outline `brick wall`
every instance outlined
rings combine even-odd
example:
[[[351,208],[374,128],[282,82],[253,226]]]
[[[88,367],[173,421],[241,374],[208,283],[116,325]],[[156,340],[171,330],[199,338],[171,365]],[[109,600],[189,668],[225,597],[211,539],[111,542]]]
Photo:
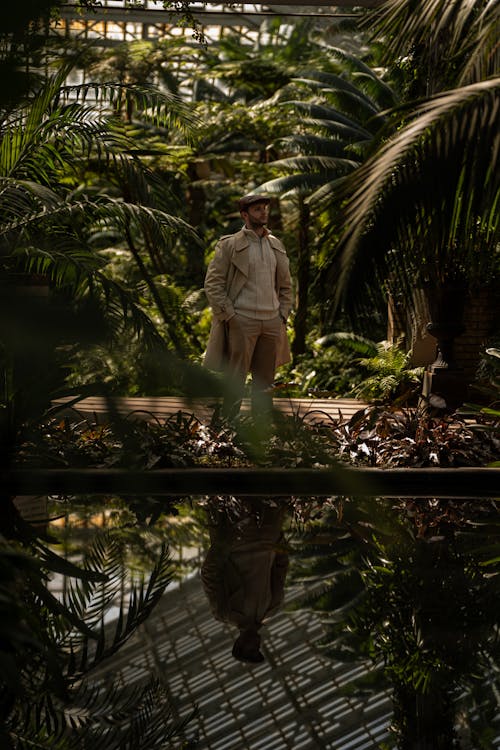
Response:
[[[473,378],[482,353],[494,335],[500,336],[500,289],[487,289],[471,296],[466,305],[464,316],[465,331],[463,335],[455,340],[455,354],[457,365],[463,369],[468,380]]]
[[[457,366],[463,369],[467,381],[473,380],[481,355],[493,336],[500,340],[500,288],[493,289],[489,288],[471,295],[465,305],[464,318],[465,332],[455,339],[455,358]],[[426,324],[431,321],[424,295],[415,289],[412,312],[403,312],[402,306],[389,302],[388,327],[388,340],[394,344],[402,335],[407,347],[413,351],[411,362],[412,366],[424,366],[432,363],[436,355],[436,339],[426,332]]]

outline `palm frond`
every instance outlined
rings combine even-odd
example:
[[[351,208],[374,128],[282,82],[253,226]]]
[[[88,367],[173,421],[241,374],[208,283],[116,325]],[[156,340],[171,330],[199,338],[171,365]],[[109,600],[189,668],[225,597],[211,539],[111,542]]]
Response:
[[[352,75],[357,87],[361,90],[372,100],[376,102],[378,110],[384,112],[396,106],[399,101],[399,97],[395,90],[378,77],[366,72],[357,72]]]
[[[499,74],[500,68],[500,46],[498,42],[498,3],[494,0],[489,0],[480,14],[474,19],[473,23],[469,28],[469,33],[472,39],[467,57],[458,83],[464,85]]]
[[[498,10],[496,0],[461,0],[451,3],[446,0],[421,0],[417,14],[414,5],[410,0],[388,0],[370,15],[370,24],[373,35],[386,39],[386,58],[402,58],[417,49],[439,50],[442,71],[450,71],[457,76],[457,82],[468,83],[479,80],[479,76],[490,76],[499,74],[500,51],[498,47]]]
[[[327,125],[327,123],[336,124],[340,124],[347,127],[358,135],[365,137],[371,137],[371,133],[363,127],[359,123],[338,110],[328,106],[309,102],[293,100],[283,103],[288,106],[292,106],[298,111],[305,114],[311,122],[316,122]]]
[[[397,274],[409,281],[412,276],[413,260],[418,256],[417,269],[440,277],[454,268],[457,274],[468,257],[473,272],[487,272],[487,263],[481,267],[495,241],[498,229],[499,178],[497,165],[500,141],[496,124],[500,107],[500,79],[496,78],[442,94],[419,106],[408,124],[343,184],[342,192],[347,199],[344,217],[345,228],[336,257],[334,276],[338,273],[338,292],[363,288],[376,266],[382,275]]]
[[[312,190],[325,183],[325,175],[320,173],[311,173],[307,174],[299,174],[276,178],[259,185],[259,190],[266,193],[275,194],[280,194],[284,196],[290,193],[294,193],[306,195]]]
[[[45,748],[49,747],[58,750],[91,747],[95,750],[136,750],[139,746],[159,750],[172,741],[181,741],[187,726],[194,716],[194,709],[181,720],[174,718],[170,696],[163,686],[159,677],[153,676],[149,681],[128,685],[107,684],[107,680],[82,681],[64,698],[52,698],[46,693],[38,704],[29,703],[20,707],[8,717],[6,725],[11,737],[18,741],[16,747]]]
[[[59,92],[62,101],[75,100],[84,102],[92,96],[96,105],[109,104],[113,111],[132,103],[143,118],[156,124],[181,130],[187,135],[192,134],[193,130],[199,122],[191,107],[178,95],[167,90],[161,91],[152,85],[142,84],[125,84],[110,81],[106,82],[87,82],[83,84],[60,86]]]
[[[112,229],[122,235],[132,226],[139,233],[147,233],[157,242],[168,246],[172,237],[172,232],[186,236],[198,242],[198,237],[194,229],[182,219],[154,207],[125,202],[102,195],[93,200],[83,200],[72,202],[61,202],[60,198],[56,206],[53,202],[54,194],[49,191],[32,193],[28,182],[19,181],[20,194],[12,190],[10,195],[6,193],[0,194],[0,199],[5,198],[7,202],[6,208],[15,216],[0,226],[0,236],[8,237],[12,240],[15,236],[28,235],[33,232],[39,235],[42,229],[57,238],[59,228],[65,234],[72,221],[79,218],[104,230]],[[21,199],[33,194],[46,200],[50,200],[48,207],[44,205],[41,211],[37,204],[34,211],[27,215],[23,211],[27,206]]]
[[[374,79],[380,80],[375,71],[358,56],[351,53],[344,49],[322,42],[324,43],[320,43],[321,49],[330,57],[341,62],[343,66],[353,73],[362,73]]]
[[[358,120],[363,120],[375,116],[380,112],[380,108],[370,99],[352,85],[335,87],[333,86],[327,86],[324,82],[304,79],[297,79],[298,82],[308,83],[309,87],[320,92],[322,96],[333,104],[340,106],[345,114],[349,113]]]
[[[83,741],[85,747],[91,746],[97,750],[134,750],[140,746],[158,750],[171,740],[180,739],[184,729],[192,717],[193,712],[182,721],[174,721],[170,697],[158,678],[153,678],[148,683],[131,688],[127,687],[109,687],[104,690],[96,685],[85,686],[84,690],[79,690],[65,711],[66,720],[73,730],[72,735],[76,743]]]
[[[314,118],[305,118],[301,121],[301,125],[305,127],[311,127],[320,132],[324,131],[329,134],[334,138],[342,140],[346,143],[354,143],[363,140],[371,140],[374,135],[367,130],[358,126],[352,126],[337,121]]]
[[[173,571],[167,546],[163,545],[158,554],[153,568],[147,580],[136,583],[132,582],[126,594],[122,591],[121,600],[119,604],[119,613],[111,635],[108,635],[105,629],[101,628],[95,648],[90,649],[88,640],[84,641],[78,652],[74,656],[74,674],[83,674],[94,668],[121,648],[141,623],[145,621],[151,612],[158,603],[166,588],[172,579]]]
[[[329,138],[323,136],[311,134],[300,134],[288,136],[279,140],[278,145],[287,152],[291,151],[303,154],[317,155],[320,154],[331,157],[339,157],[345,155],[345,143],[339,139]]]
[[[360,94],[359,88],[346,78],[336,74],[327,71],[317,70],[302,70],[300,77],[293,78],[292,81],[304,82],[311,86],[318,87],[323,87],[327,90],[342,90],[357,96]]]
[[[116,337],[123,331],[125,326],[130,326],[135,336],[140,337],[146,351],[165,351],[166,343],[156,325],[142,308],[129,289],[120,283],[109,278],[103,274],[98,272],[96,276],[96,281],[99,288],[99,292],[89,280],[85,287],[85,292],[81,291],[81,295],[87,294],[92,297],[102,294],[105,305],[106,316]]]
[[[26,107],[17,109],[8,122],[4,124],[0,149],[0,173],[49,182],[49,175],[54,175],[64,164],[72,164],[80,155],[88,158],[93,148],[99,159],[110,158],[112,152],[123,155],[133,150],[133,141],[127,137],[122,128],[112,126],[113,109],[102,109],[103,103],[114,104],[123,97],[132,99],[145,119],[158,125],[184,130],[185,134],[191,133],[197,121],[191,110],[178,97],[160,92],[148,86],[123,86],[115,84],[98,85],[90,83],[79,86],[63,86],[64,76],[68,74],[71,66],[63,66],[63,70],[52,76]],[[91,90],[94,94],[94,102],[86,104]]]
[[[329,155],[307,155],[283,158],[273,162],[274,167],[302,171],[312,173],[320,171],[326,172],[330,175],[339,173],[343,174],[357,167],[359,163],[349,159],[330,156]]]
[[[123,545],[112,534],[100,534],[95,537],[91,547],[84,556],[81,565],[82,571],[75,578],[75,573],[70,577],[62,599],[64,606],[80,620],[85,622],[92,632],[96,632],[102,624],[104,618],[115,600],[120,597],[122,590],[126,584],[127,573],[124,561],[124,552]],[[67,647],[69,643],[72,652],[82,640],[70,629],[64,627],[64,623],[54,621],[55,635],[60,646]],[[99,580],[94,578],[96,571],[100,574]],[[86,572],[91,576],[85,577]]]
[[[32,213],[37,207],[41,211],[49,211],[58,207],[61,201],[60,197],[55,191],[48,187],[32,180],[23,180],[15,178],[8,178],[0,177],[0,204],[3,215],[3,220],[8,223],[17,218],[25,216],[28,213]]]
[[[355,334],[351,332],[333,332],[322,337],[314,342],[319,347],[338,346],[344,350],[350,352],[367,357],[373,357],[377,354],[378,348],[377,343],[363,336]]]
[[[376,34],[390,39],[390,54],[399,57],[404,55],[410,47],[417,45],[435,45],[443,33],[451,38],[458,36],[473,20],[478,8],[484,4],[483,0],[460,0],[454,3],[450,3],[445,0],[422,0],[419,7],[419,12],[415,13],[414,6],[407,0],[389,0],[373,14],[371,20],[377,30]]]
[[[324,183],[307,198],[307,203],[316,211],[326,210],[336,203],[339,193],[341,193],[346,179],[351,172]]]

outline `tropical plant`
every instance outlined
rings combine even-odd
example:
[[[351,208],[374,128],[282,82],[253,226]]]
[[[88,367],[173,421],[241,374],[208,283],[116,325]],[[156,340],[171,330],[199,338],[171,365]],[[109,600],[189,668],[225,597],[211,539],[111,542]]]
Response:
[[[359,364],[368,371],[369,375],[360,384],[355,387],[354,392],[356,396],[369,401],[380,400],[393,403],[396,407],[414,401],[418,397],[421,386],[421,379],[423,372],[423,368],[410,368],[409,363],[411,353],[405,353],[399,344],[391,345],[384,341],[377,344],[377,352],[375,356],[359,359]]]
[[[274,145],[287,155],[272,162],[271,167],[281,175],[260,185],[259,190],[280,195],[283,200],[290,199],[298,205],[290,217],[299,228],[297,267],[297,307],[294,322],[295,337],[293,343],[294,356],[304,353],[306,335],[309,322],[309,304],[313,259],[310,237],[313,226],[321,236],[331,222],[329,208],[334,190],[345,176],[357,168],[373,148],[385,123],[384,110],[397,104],[397,93],[362,59],[323,42],[320,46],[323,62],[321,70],[303,67],[279,95],[279,104],[298,116],[298,125],[293,132]]]
[[[399,501],[399,513],[388,507],[386,501],[354,499],[333,502],[296,542],[295,572],[309,583],[324,585],[301,606],[311,606],[321,614],[326,633],[318,646],[335,661],[361,663],[372,662],[376,671],[370,678],[359,681],[359,690],[375,692],[391,689],[394,707],[393,730],[397,750],[408,750],[417,746],[447,749],[456,745],[458,719],[465,721],[474,746],[483,747],[495,700],[495,674],[500,656],[496,634],[498,616],[491,598],[495,586],[499,538],[495,503],[470,503],[467,508],[452,501]],[[481,706],[475,702],[480,691]]]
[[[490,433],[494,436],[500,432],[500,350],[494,346],[485,350],[485,356],[478,370],[478,375],[476,381],[473,385],[473,391],[478,397],[481,403],[467,402],[457,411],[457,416],[468,421],[471,429],[478,432],[485,432]],[[496,461],[490,465],[499,466],[500,462]]]
[[[333,262],[324,266],[330,278],[337,277],[338,301],[341,289],[346,305],[360,305],[371,298],[370,289],[375,278],[381,286],[389,278],[393,284],[397,280],[410,298],[415,285],[427,286],[433,291],[448,283],[465,283],[468,289],[494,280],[498,272],[496,206],[499,189],[493,146],[496,133],[490,117],[497,104],[500,84],[496,78],[439,95],[416,108],[408,123],[369,160],[354,173],[342,189],[347,201],[345,209],[345,230]]]
[[[374,10],[366,20],[373,40],[383,40],[383,62],[405,68],[409,98],[429,97],[441,91],[497,75],[500,61],[497,38],[498,9],[495,4],[482,0],[455,3],[451,6],[444,0],[423,0],[420,13],[415,14],[412,5],[406,0],[388,0],[384,5]]]
[[[113,338],[127,327],[132,337],[141,334],[143,346],[167,356],[172,348],[184,346],[154,278],[178,235],[192,233],[187,224],[156,207],[166,188],[135,156],[133,143],[113,116],[113,105],[125,96],[133,96],[145,115],[169,126],[173,123],[165,106],[170,101],[172,117],[189,125],[189,115],[181,103],[144,88],[102,87],[101,106],[84,101],[89,88],[63,86],[69,68],[64,67],[29,97],[2,108],[0,122],[0,256],[2,283],[1,361],[3,376],[1,417],[2,470],[19,461],[30,431],[29,420],[36,420],[47,407],[55,387],[64,382],[71,353],[89,342]],[[142,580],[131,580],[121,547],[113,536],[99,539],[80,567],[58,556],[47,543],[44,527],[26,522],[9,493],[2,491],[2,576],[2,590],[11,615],[5,617],[2,645],[2,740],[6,747],[88,747],[89,743],[104,747],[136,747],[139,734],[153,747],[162,746],[170,735],[178,733],[169,719],[167,702],[160,687],[154,681],[134,692],[104,689],[91,672],[123,644],[155,606],[173,573],[166,549],[157,550]],[[111,239],[123,241],[138,269],[134,287],[125,284],[110,275],[103,249]],[[128,589],[131,599],[118,601],[120,615],[114,633],[107,632],[103,621],[113,593]],[[53,594],[48,578],[56,574],[67,575],[73,582],[62,600]],[[40,280],[52,289],[51,297],[23,293],[23,283]],[[99,175],[99,188],[95,191],[88,177]],[[142,300],[150,294],[153,314]]]
[[[277,388],[282,389],[289,395],[317,397],[334,395],[338,397],[352,396],[355,388],[361,384],[367,374],[366,369],[360,365],[360,357],[374,357],[377,352],[377,344],[369,339],[352,333],[338,332],[319,337],[312,337],[312,331],[307,341],[307,353],[297,356],[293,363],[282,368],[276,379]]]
[[[165,272],[174,266],[176,238],[195,235],[187,223],[157,207],[168,202],[168,186],[142,164],[134,152],[134,143],[113,118],[110,106],[125,96],[132,97],[148,117],[171,126],[182,122],[187,130],[193,122],[188,110],[179,101],[144,88],[101,87],[101,106],[84,102],[89,86],[73,87],[63,85],[69,69],[63,66],[33,97],[13,110],[4,111],[0,124],[0,201],[3,213],[0,228],[0,259],[4,292],[2,296],[2,338],[4,345],[3,365],[11,372],[23,370],[33,377],[30,347],[43,348],[44,339],[54,352],[57,340],[78,349],[82,340],[119,334],[127,327],[132,338],[140,335],[143,347],[184,354],[194,345],[186,314],[172,315],[172,309],[182,309],[165,282]],[[113,275],[105,249],[111,243],[120,243],[135,267],[135,275],[123,280]],[[19,285],[41,273],[53,290],[50,304],[20,296]],[[8,402],[15,390],[29,393],[29,388],[19,388],[13,382],[4,396]],[[71,356],[66,348],[65,364]]]
[[[422,69],[430,85],[423,91],[421,85],[417,94],[429,96],[387,114],[393,135],[339,188],[337,205],[342,205],[342,234],[339,242],[337,225],[326,238],[323,254],[325,283],[335,284],[336,291],[330,311],[333,316],[341,301],[351,311],[373,305],[375,289],[388,285],[405,295],[410,312],[415,309],[415,290],[425,289],[436,328],[449,326],[454,317],[453,335],[460,330],[460,309],[446,309],[450,287],[463,300],[470,291],[496,283],[499,271],[497,209],[500,186],[498,178],[495,115],[499,94],[498,53],[493,44],[498,12],[492,2],[455,2],[452,8],[441,0],[424,0],[421,13],[416,14],[407,0],[392,0],[374,15],[381,20],[374,32],[387,43],[387,57],[396,65],[407,52],[410,56],[410,70]]]
[[[17,517],[15,530],[22,531],[23,543],[3,541],[1,547],[2,593],[2,654],[0,733],[5,747],[19,748],[31,746],[50,748],[88,747],[89,741],[102,748],[135,747],[147,724],[148,747],[164,747],[165,740],[182,735],[182,724],[173,722],[168,699],[153,676],[133,690],[105,687],[96,670],[119,650],[152,611],[172,577],[173,568],[166,547],[150,550],[145,572],[131,577],[125,554],[125,544],[117,529],[98,533],[89,546],[89,539],[85,540],[85,552],[73,545],[72,556],[80,558],[77,566],[55,553],[37,537],[36,530]],[[65,576],[66,585],[62,593],[57,593],[46,580],[57,574]],[[105,625],[105,619],[112,606],[118,607],[118,617],[112,626]],[[12,529],[2,522],[2,531],[12,538]],[[148,541],[143,537],[141,547]]]
[[[339,178],[355,169],[373,146],[380,128],[385,124],[385,111],[398,103],[398,95],[383,79],[380,74],[359,57],[325,43],[317,43],[323,57],[323,66],[319,68],[301,66],[292,78],[289,86],[283,88],[278,94],[279,105],[299,116],[298,129],[279,140],[279,150],[294,154],[272,162],[279,171],[291,171],[291,175],[279,177],[260,186],[262,190],[284,196],[295,192],[310,196],[308,203],[314,211],[324,208],[332,186],[336,184]]]

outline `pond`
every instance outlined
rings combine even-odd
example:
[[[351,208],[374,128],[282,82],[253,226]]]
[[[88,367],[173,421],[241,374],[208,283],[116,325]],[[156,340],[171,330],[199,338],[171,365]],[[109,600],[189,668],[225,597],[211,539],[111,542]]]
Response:
[[[154,679],[154,697],[170,729],[177,728],[172,744],[159,745],[145,730],[136,747],[209,748],[214,750],[328,748],[359,750],[363,748],[467,749],[500,748],[499,656],[500,528],[496,501],[398,500],[383,498],[261,498],[217,496],[177,502],[154,528],[145,525],[140,533],[127,526],[128,509],[118,499],[104,517],[83,500],[81,510],[55,530],[73,553],[108,531],[121,539],[122,561],[129,571],[151,570],[159,543],[169,543],[171,581],[147,618],[130,639],[92,674],[92,683],[108,689],[129,691]],[[122,586],[107,598],[109,640],[116,631],[119,606],[139,608],[142,599],[128,601]],[[157,718],[152,710],[150,729],[156,726]]]

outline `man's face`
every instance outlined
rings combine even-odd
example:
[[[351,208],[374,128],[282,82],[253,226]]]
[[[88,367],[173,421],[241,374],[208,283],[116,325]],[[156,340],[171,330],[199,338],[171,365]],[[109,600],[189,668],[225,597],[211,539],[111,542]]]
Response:
[[[242,214],[247,227],[252,229],[261,228],[267,224],[269,212],[269,204],[264,201],[259,201],[250,205]]]

